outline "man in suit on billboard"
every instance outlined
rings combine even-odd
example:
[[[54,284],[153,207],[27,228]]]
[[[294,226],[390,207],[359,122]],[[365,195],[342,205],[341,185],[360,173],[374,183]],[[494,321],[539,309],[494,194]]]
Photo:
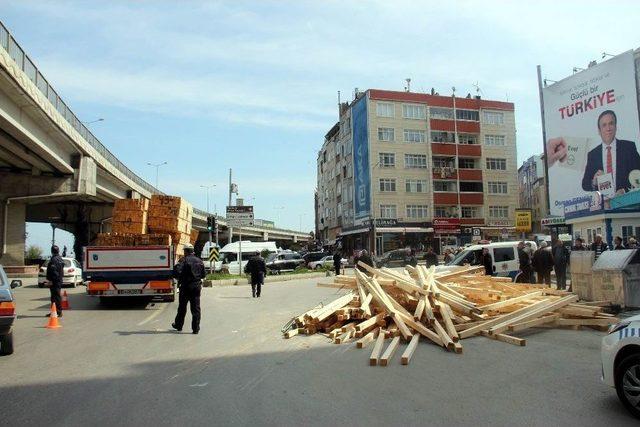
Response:
[[[597,177],[611,172],[613,180],[613,186],[617,194],[623,194],[632,187],[628,176],[633,169],[640,169],[640,158],[634,142],[616,138],[617,117],[613,110],[606,110],[599,115],[597,124],[602,143],[588,153],[586,166],[582,182],[583,191],[597,191]]]

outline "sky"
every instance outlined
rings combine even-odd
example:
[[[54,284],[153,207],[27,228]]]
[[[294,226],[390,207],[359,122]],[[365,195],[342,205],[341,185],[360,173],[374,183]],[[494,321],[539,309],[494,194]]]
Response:
[[[544,77],[557,81],[605,53],[617,54],[640,46],[640,32],[636,31],[640,2],[550,1],[301,1],[138,1],[0,1],[0,18],[81,121],[105,120],[90,125],[93,133],[133,171],[154,184],[156,170],[146,163],[169,162],[159,170],[159,188],[166,193],[184,196],[199,208],[206,209],[206,191],[200,185],[217,185],[211,193],[210,209],[223,212],[227,202],[228,173],[231,167],[242,198],[255,206],[256,217],[275,220],[280,227],[313,230],[317,153],[327,132],[337,120],[337,91],[341,92],[343,101],[351,99],[355,87],[402,90],[408,76],[414,91],[450,94],[452,85],[460,96],[479,91],[483,98],[515,102],[518,162],[543,151],[536,69],[540,63]],[[49,225],[29,224],[29,241],[46,246],[52,237]]]

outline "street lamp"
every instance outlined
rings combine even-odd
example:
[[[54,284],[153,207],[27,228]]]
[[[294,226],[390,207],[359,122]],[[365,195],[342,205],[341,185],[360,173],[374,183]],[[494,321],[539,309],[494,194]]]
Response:
[[[200,185],[201,188],[205,188],[206,189],[206,193],[207,199],[206,197],[207,214],[211,213],[210,212],[209,203],[209,190],[216,187],[216,184],[212,184],[210,185]]]
[[[98,119],[90,121],[85,122],[81,122],[82,124],[87,125],[95,123],[104,121],[104,118],[98,118]]]
[[[285,209],[285,207],[283,206],[278,206],[273,208],[277,210],[277,221],[279,224],[280,220],[280,211]]]
[[[158,183],[159,167],[160,167],[167,164],[167,163],[165,160],[164,162],[155,164],[153,163],[147,162],[147,165],[152,166],[156,168],[156,174],[155,187],[157,191],[158,189]]]
[[[303,231],[302,226],[302,221],[303,217],[307,216],[305,215],[307,214],[303,213],[299,215],[300,219],[300,227],[299,229],[301,233]]]

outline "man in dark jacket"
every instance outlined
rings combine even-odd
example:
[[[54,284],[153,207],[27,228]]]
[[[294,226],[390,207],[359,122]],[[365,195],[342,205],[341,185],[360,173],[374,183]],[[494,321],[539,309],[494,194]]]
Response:
[[[582,238],[579,237],[575,239],[575,245],[572,249],[572,251],[583,251],[587,250],[587,247],[582,243],[584,242]]]
[[[550,286],[551,282],[551,272],[554,266],[554,261],[550,250],[547,249],[547,242],[542,240],[540,247],[534,253],[532,259],[532,266],[537,275],[537,282],[540,284],[544,283]]]
[[[340,274],[341,273],[342,265],[342,257],[340,251],[336,251],[333,256],[333,260],[334,268],[336,276]]]
[[[433,265],[433,266],[437,266],[438,264],[438,259],[437,254],[432,250],[434,249],[430,246],[429,246],[425,255],[426,267],[428,268]]]
[[[567,267],[569,260],[570,255],[568,249],[564,245],[563,241],[558,238],[552,250],[552,254],[553,258],[555,274],[556,274],[557,290],[566,290],[566,273]]]
[[[179,263],[174,266],[173,277],[178,280],[179,292],[179,304],[176,317],[172,327],[178,331],[182,330],[186,314],[187,304],[189,304],[192,317],[192,330],[193,334],[199,334],[201,313],[200,300],[202,284],[202,280],[205,276],[205,268],[202,260],[194,255],[194,249],[192,244],[184,244],[184,256]]]
[[[619,236],[616,236],[614,239],[614,250],[621,250],[626,249],[623,243],[623,239]]]
[[[532,278],[532,270],[530,261],[530,257],[525,249],[525,245],[524,241],[518,242],[518,248],[519,268],[522,274],[517,278],[517,282],[522,283],[530,283]]]
[[[483,265],[485,269],[485,275],[489,275],[489,276],[493,275],[493,261],[488,248],[486,248],[486,247],[482,249],[482,258],[481,260]]]
[[[54,244],[51,248],[51,257],[47,266],[46,277],[49,282],[50,296],[51,304],[55,303],[58,318],[62,316],[62,311],[61,290],[63,282],[64,272],[64,262],[60,254],[59,247]]]
[[[264,283],[264,277],[267,272],[265,260],[258,254],[250,259],[245,267],[244,272],[251,275],[251,280],[252,296],[259,298],[261,293],[261,287]]]

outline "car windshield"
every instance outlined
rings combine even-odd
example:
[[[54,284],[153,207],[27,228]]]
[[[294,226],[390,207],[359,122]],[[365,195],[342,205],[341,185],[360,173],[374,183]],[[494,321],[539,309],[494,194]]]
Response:
[[[277,254],[275,253],[270,253],[267,257],[265,261],[266,262],[271,262],[275,260],[277,256]]]
[[[473,265],[476,261],[474,251],[468,250],[464,250],[458,254],[449,262],[444,265],[462,265],[466,263]]]

